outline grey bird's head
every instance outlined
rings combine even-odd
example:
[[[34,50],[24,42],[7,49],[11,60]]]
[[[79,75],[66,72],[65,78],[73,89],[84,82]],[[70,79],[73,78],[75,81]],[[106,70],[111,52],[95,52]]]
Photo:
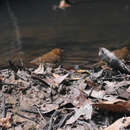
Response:
[[[108,55],[109,51],[105,48],[99,48],[99,54],[98,52],[99,57],[103,60],[107,57],[108,57]]]
[[[101,59],[102,60],[108,62],[110,62],[110,59],[115,59],[116,57],[114,54],[107,49],[105,48],[101,48],[100,47],[99,52],[98,54]]]

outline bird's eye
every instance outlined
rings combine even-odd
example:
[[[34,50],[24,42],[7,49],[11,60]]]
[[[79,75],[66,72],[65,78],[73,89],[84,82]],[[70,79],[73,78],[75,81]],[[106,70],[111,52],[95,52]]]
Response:
[[[102,49],[101,48],[101,53],[105,54],[104,53],[104,50]]]

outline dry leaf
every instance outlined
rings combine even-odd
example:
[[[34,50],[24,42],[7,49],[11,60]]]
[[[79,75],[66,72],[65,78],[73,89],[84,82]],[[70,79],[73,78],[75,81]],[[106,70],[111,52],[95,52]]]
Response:
[[[95,83],[94,82],[92,79],[87,77],[85,81],[87,84],[87,86],[92,87],[97,87],[97,84]],[[93,74],[93,76],[94,76],[94,75]]]
[[[96,79],[102,76],[103,70],[103,69],[99,71],[91,74],[92,79]],[[89,79],[90,81],[90,78]]]
[[[99,90],[101,91],[94,90],[91,92],[91,88],[90,90],[84,91],[85,93],[89,95],[91,93],[91,97],[93,97],[99,99],[104,99],[105,93],[105,91],[103,90]]]
[[[118,91],[118,96],[123,99],[130,100],[130,92],[128,92],[125,90],[122,91],[121,89],[119,90]]]
[[[102,101],[96,104],[94,104],[95,106],[101,109],[107,110],[108,111],[117,112],[126,113],[130,113],[130,99],[129,101],[119,100],[120,101],[117,100],[113,101],[115,100],[111,101]]]
[[[44,68],[43,64],[38,65],[40,66],[32,73],[39,74],[44,74],[45,70],[44,72]]]
[[[127,92],[130,92],[130,87],[128,87]]]
[[[45,82],[51,86],[55,87],[56,86],[57,86],[65,80],[69,74],[68,72],[67,74],[66,74],[62,76],[57,76],[56,78],[52,77],[48,77],[45,79],[43,79]]]
[[[42,63],[54,63],[60,60],[61,56],[63,52],[63,50],[59,48],[56,48],[51,51],[35,59],[30,62],[30,63],[38,65]]]
[[[17,100],[16,95],[8,95],[10,96],[6,97],[6,103],[15,104],[17,103]]]
[[[69,73],[66,74],[62,76],[60,76],[54,79],[54,82],[58,85],[61,83],[68,77]]]
[[[94,129],[90,129],[88,125],[80,124],[79,124],[74,127],[70,125],[67,126],[66,129],[62,129],[65,130],[92,130]],[[95,128],[95,130],[96,130],[96,129]]]
[[[61,76],[58,74],[53,73],[52,76],[53,74],[54,78],[57,78]]]
[[[124,117],[122,118],[121,118],[116,121],[111,125],[104,129],[105,130],[120,130],[125,128],[129,126],[130,124],[130,117]]]
[[[80,77],[71,77],[71,80],[79,80],[83,78]]]
[[[20,125],[18,126],[17,127],[16,125],[15,130],[23,130],[22,126]]]
[[[79,107],[84,105],[84,103],[85,105],[87,100],[88,102],[87,95],[88,94],[86,94],[82,91],[76,88],[73,88],[71,91],[68,101],[69,102],[71,102],[74,106]]]
[[[120,82],[113,81],[115,82],[105,81],[104,82],[106,85],[104,87],[106,91],[106,94],[112,94],[113,92],[117,92],[115,91],[120,89],[118,88],[124,87],[130,85],[130,81],[128,81],[125,80]],[[118,95],[120,95],[124,93],[120,92],[122,93]],[[118,92],[119,92],[119,91],[118,90]],[[122,95],[122,96],[123,96],[124,95]]]
[[[80,116],[84,116],[85,119],[88,120],[86,119],[91,119],[92,113],[93,112],[92,105],[87,102],[88,103],[84,106],[82,106],[78,109],[79,108],[75,108],[75,114],[68,120],[66,124],[71,124],[75,122],[75,121],[79,119]]]
[[[42,106],[41,105],[41,110],[42,110],[46,112],[52,111],[58,109],[59,105],[55,104],[46,104]]]
[[[82,69],[76,71],[79,73],[85,73],[92,74],[87,70],[80,70]]]
[[[4,127],[5,128],[10,128],[12,124],[12,118],[11,117],[7,117],[5,118],[1,118],[0,121],[0,126]]]

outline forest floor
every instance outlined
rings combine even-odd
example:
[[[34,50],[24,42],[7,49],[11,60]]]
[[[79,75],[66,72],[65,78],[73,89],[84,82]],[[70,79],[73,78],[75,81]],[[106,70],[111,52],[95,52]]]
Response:
[[[50,64],[39,65],[39,68],[29,68],[9,62],[9,67],[0,70],[0,112],[1,110],[0,119],[0,124],[1,128],[5,129],[14,130],[80,130],[130,130],[130,74],[123,74],[108,67],[99,66],[97,67],[90,65],[83,68],[79,66],[80,67],[65,67],[60,65]],[[130,67],[129,59],[125,64]]]

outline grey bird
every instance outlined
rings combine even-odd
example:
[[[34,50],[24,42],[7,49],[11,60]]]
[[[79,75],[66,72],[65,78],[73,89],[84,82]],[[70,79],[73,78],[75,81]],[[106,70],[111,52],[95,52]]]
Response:
[[[114,53],[105,48],[100,48],[99,53],[99,57],[102,58],[100,59],[104,61],[111,67],[115,70],[122,72],[120,73],[130,74],[130,69],[117,57],[116,57]]]

